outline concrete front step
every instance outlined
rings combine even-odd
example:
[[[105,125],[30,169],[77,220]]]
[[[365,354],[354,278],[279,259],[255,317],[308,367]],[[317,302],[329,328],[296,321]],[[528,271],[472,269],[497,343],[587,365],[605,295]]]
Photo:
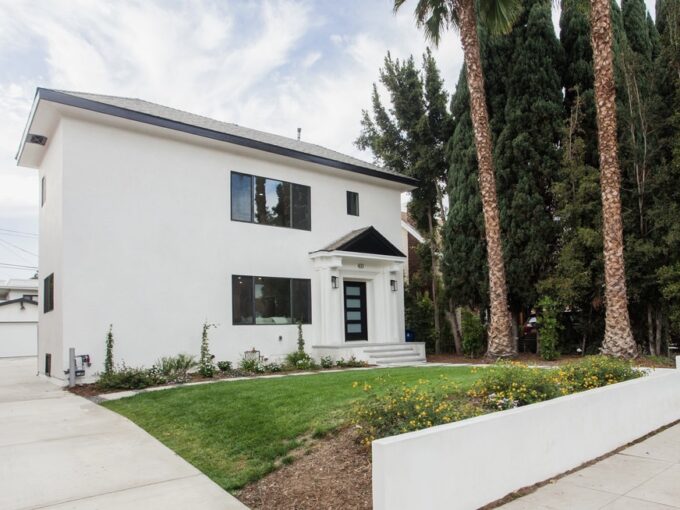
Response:
[[[378,365],[398,365],[407,364],[426,363],[425,359],[417,355],[413,355],[415,356],[396,358],[373,359],[372,362]]]
[[[369,354],[369,358],[394,358],[407,357],[418,356],[417,351],[413,350],[409,350],[405,351],[381,351],[383,352]]]
[[[392,352],[401,351],[405,351],[414,352],[417,350],[411,346],[405,345],[407,346],[402,345],[398,346],[389,346],[373,347],[365,348],[363,352],[370,353]]]

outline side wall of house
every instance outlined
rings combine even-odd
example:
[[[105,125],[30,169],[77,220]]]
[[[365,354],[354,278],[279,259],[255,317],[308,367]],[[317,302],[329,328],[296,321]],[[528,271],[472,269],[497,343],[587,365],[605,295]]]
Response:
[[[217,359],[239,360],[243,352],[256,346],[269,359],[280,358],[296,348],[297,329],[295,325],[232,326],[231,275],[252,275],[314,279],[315,270],[308,254],[325,246],[354,229],[372,225],[396,245],[400,244],[400,190],[385,182],[337,170],[333,171],[297,160],[205,142],[194,137],[189,144],[170,132],[138,127],[139,131],[67,118],[62,121],[65,127],[64,180],[64,330],[64,352],[72,345],[79,354],[90,354],[94,363],[87,376],[101,370],[106,332],[113,325],[116,361],[148,366],[161,356],[199,352],[201,329],[204,322],[217,324],[210,332],[211,348]],[[311,186],[312,231],[308,231],[230,221],[230,175],[231,170]],[[303,327],[307,345],[313,345],[318,334],[319,286],[312,284],[312,324]],[[346,194],[348,190],[360,193],[360,217],[346,215]]]
[[[39,183],[44,176],[46,189],[45,202],[39,209],[39,230],[40,234],[39,249],[39,322],[38,331],[39,339],[37,364],[39,372],[44,374],[46,354],[51,354],[52,376],[64,378],[63,370],[65,359],[63,355],[63,321],[64,305],[63,296],[64,282],[62,249],[63,211],[63,125],[59,124],[49,142],[39,170]],[[54,310],[44,314],[44,278],[54,273]]]

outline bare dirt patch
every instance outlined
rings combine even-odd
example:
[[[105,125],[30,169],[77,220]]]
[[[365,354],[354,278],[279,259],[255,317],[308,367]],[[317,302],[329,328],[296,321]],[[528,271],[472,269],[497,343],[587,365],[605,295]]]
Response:
[[[247,486],[238,493],[237,497],[253,510],[348,510],[370,510],[372,506],[371,465],[370,453],[357,444],[354,430],[344,429],[335,435],[327,437],[293,455],[294,460],[256,482]]]

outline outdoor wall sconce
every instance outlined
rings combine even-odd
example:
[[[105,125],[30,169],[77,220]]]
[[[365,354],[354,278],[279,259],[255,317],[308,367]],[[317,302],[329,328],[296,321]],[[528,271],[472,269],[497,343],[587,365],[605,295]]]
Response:
[[[331,283],[332,289],[337,289],[338,287],[338,277],[336,276],[331,276]]]
[[[396,292],[397,290],[397,281],[395,280],[390,280],[390,287],[393,292]]]

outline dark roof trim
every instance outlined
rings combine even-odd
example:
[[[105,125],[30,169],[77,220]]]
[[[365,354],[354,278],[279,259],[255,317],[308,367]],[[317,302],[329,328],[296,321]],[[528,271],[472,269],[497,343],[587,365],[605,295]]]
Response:
[[[393,181],[413,186],[417,186],[417,180],[407,176],[391,174],[374,170],[356,165],[306,153],[251,139],[204,128],[156,116],[71,95],[50,89],[38,88],[38,99],[44,100],[143,123],[229,143],[322,165],[340,169],[369,176]]]
[[[38,302],[27,298],[22,297],[20,298],[14,299],[12,300],[0,301],[0,306],[3,306],[15,303],[26,303],[31,304],[38,305]]]
[[[332,243],[326,247],[317,251],[324,252],[328,252],[339,251],[401,257],[405,257],[405,255],[376,229],[372,225],[352,232]]]

